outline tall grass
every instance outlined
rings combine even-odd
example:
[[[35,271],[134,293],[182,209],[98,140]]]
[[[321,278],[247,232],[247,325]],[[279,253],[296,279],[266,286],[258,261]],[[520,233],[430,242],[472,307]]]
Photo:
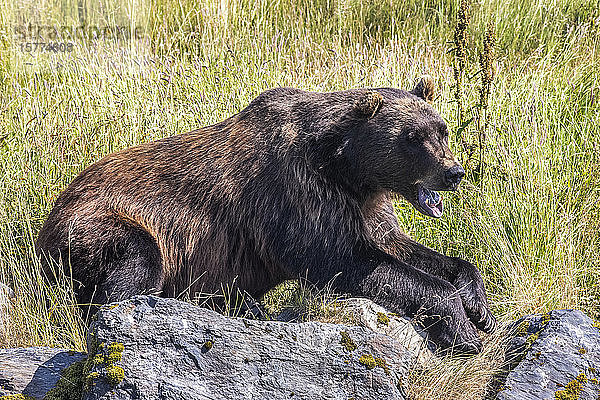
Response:
[[[317,91],[386,86],[410,88],[422,73],[435,76],[440,91],[434,103],[454,131],[450,138],[458,157],[466,157],[456,142],[457,123],[452,88],[453,81],[451,43],[459,1],[322,0],[194,1],[139,0],[106,2],[82,0],[0,0],[0,279],[16,291],[9,334],[0,338],[0,346],[52,345],[82,349],[84,324],[75,306],[67,277],[59,288],[44,284],[32,249],[35,236],[58,194],[82,169],[112,151],[217,122],[240,110],[263,90],[276,86],[292,86]],[[446,195],[447,213],[439,221],[423,217],[404,201],[396,203],[400,225],[417,240],[450,255],[463,257],[477,264],[483,273],[493,310],[504,322],[523,314],[559,308],[580,308],[596,317],[600,314],[599,222],[600,144],[600,2],[596,0],[544,0],[537,2],[486,0],[472,5],[467,58],[475,65],[484,30],[491,21],[497,34],[496,76],[489,98],[489,122],[481,177],[469,171],[460,192]],[[144,38],[118,40],[58,38],[75,43],[72,53],[23,53],[11,27],[29,24],[40,26],[139,26]],[[468,105],[478,101],[478,76],[467,76],[462,91]],[[421,374],[422,384],[417,386],[423,398],[439,398],[439,392],[427,390],[427,374]],[[444,385],[459,385],[459,380],[449,379]]]

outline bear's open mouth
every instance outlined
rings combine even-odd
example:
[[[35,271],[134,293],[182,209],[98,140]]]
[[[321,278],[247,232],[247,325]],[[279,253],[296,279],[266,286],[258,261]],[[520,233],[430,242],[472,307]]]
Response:
[[[421,209],[420,211],[427,215],[432,217],[437,218],[441,217],[443,213],[443,204],[441,195],[437,192],[420,186],[418,188],[418,203]]]

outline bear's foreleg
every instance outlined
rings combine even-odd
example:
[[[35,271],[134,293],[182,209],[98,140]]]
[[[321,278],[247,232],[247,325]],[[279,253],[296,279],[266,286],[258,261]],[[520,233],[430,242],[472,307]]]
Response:
[[[385,251],[399,260],[449,282],[458,289],[467,314],[476,327],[487,333],[493,332],[497,324],[496,320],[489,308],[483,281],[480,273],[474,265],[457,257],[449,257],[435,251],[415,241],[400,230],[391,202],[385,201],[368,215],[368,225],[373,239]]]
[[[458,352],[475,353],[481,351],[481,343],[474,327],[467,316],[458,291],[455,287],[446,281],[397,260],[386,260],[387,255],[378,257],[371,255],[359,265],[345,269],[349,275],[366,269],[371,271],[360,277],[356,290],[346,286],[345,290],[353,294],[366,297],[394,312],[413,318],[422,323],[429,334],[431,340],[443,349],[453,349]],[[352,282],[354,279],[342,278],[345,282]]]

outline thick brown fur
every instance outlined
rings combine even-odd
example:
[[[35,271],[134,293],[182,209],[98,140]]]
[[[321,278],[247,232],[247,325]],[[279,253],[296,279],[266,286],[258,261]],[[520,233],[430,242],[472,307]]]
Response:
[[[417,187],[423,185],[435,190],[454,190],[458,182],[448,183],[444,177],[450,168],[459,168],[447,145],[446,124],[424,99],[430,97],[430,84],[420,82],[413,92],[387,88],[372,90],[361,89],[327,93],[314,93],[288,88],[272,89],[261,94],[241,112],[220,123],[190,132],[139,145],[107,156],[80,173],[58,199],[38,236],[37,249],[43,261],[48,257],[59,260],[81,286],[77,289],[78,301],[106,303],[144,292],[176,297],[184,291],[209,293],[220,291],[223,284],[231,284],[257,298],[282,281],[303,276],[320,286],[333,280],[334,288],[341,292],[368,297],[395,312],[409,316],[421,315],[434,341],[444,349],[456,344],[461,351],[476,352],[481,346],[473,325],[490,332],[496,323],[489,310],[481,277],[476,268],[464,260],[447,257],[415,242],[400,231],[389,197],[392,192],[400,194],[418,208]]]

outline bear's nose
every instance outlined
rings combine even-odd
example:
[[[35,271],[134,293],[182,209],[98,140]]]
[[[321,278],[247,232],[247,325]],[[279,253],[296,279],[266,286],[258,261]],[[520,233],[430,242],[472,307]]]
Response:
[[[463,167],[459,165],[455,165],[447,170],[445,173],[445,177],[446,183],[450,186],[456,188],[465,174]]]

